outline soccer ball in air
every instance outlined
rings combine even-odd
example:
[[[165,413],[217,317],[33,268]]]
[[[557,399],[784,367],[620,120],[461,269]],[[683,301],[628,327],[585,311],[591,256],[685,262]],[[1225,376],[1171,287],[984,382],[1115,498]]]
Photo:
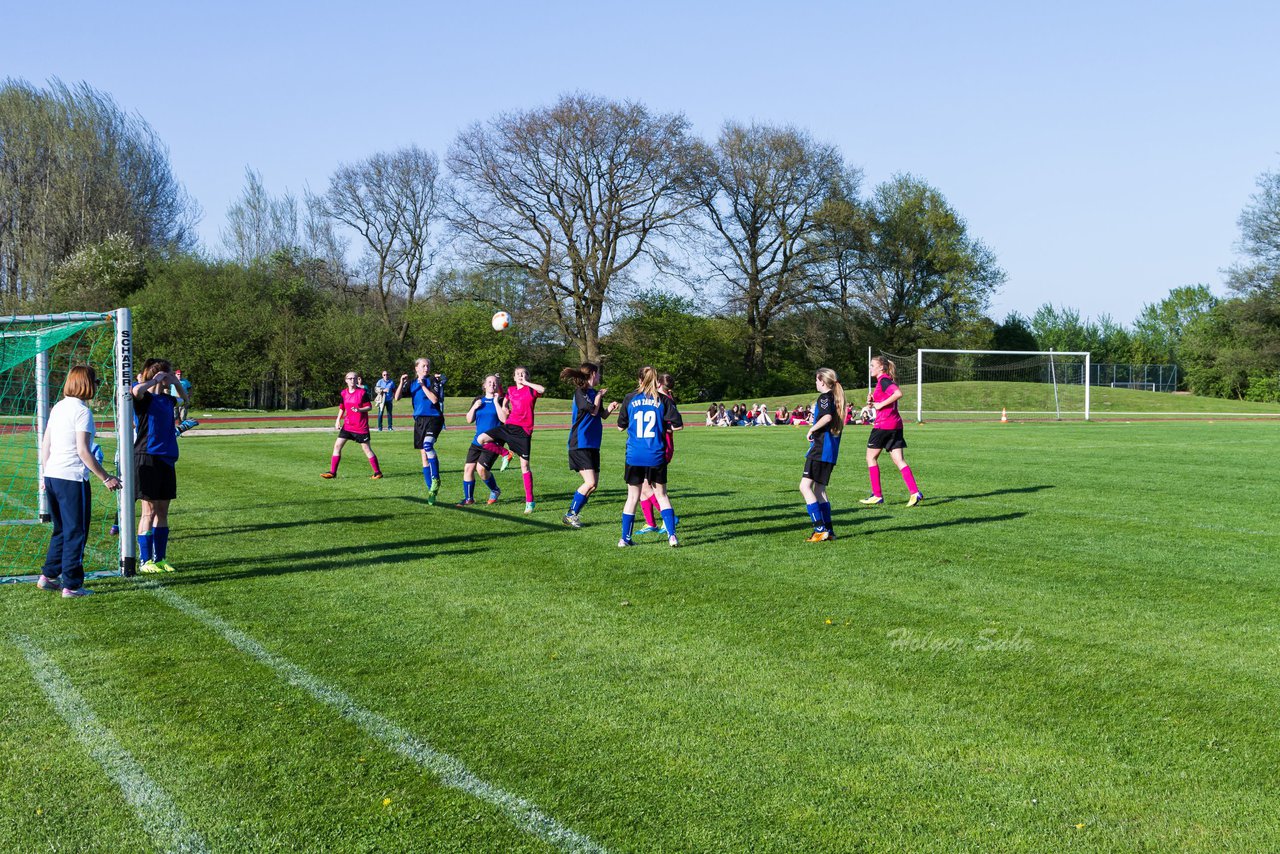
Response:
[[[506,329],[510,325],[511,319],[509,313],[505,311],[498,311],[493,316],[491,322],[492,328],[496,331],[501,331]]]

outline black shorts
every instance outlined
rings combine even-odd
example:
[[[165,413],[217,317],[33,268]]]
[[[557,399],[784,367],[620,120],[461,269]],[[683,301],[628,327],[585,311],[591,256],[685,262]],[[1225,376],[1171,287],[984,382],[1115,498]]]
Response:
[[[884,429],[872,428],[867,445],[869,449],[891,450],[907,448],[902,427],[895,429]]]
[[[836,464],[833,462],[827,462],[806,458],[803,474],[802,476],[824,486],[828,484],[832,473]]]
[[[444,418],[440,416],[422,416],[414,415],[414,449],[422,450],[427,437],[437,438],[444,428]]]
[[[513,453],[525,460],[529,460],[531,451],[531,433],[526,432],[523,428],[513,425],[501,425],[490,434],[498,444],[503,444]]]
[[[476,464],[486,469],[491,469],[499,454],[475,445],[469,445],[467,455],[465,461],[466,464]]]
[[[355,433],[341,428],[337,437],[362,444],[368,444],[370,441],[370,433]]]
[[[173,500],[176,496],[176,472],[173,464],[165,460],[144,454],[135,455],[138,498],[150,501]]]
[[[568,450],[569,470],[578,472],[586,470],[600,471],[600,450],[596,448],[580,448]]]
[[[634,466],[629,464],[625,465],[624,479],[629,486],[638,486],[647,481],[651,484],[660,484],[665,485],[667,481],[667,465],[665,462],[658,466]]]

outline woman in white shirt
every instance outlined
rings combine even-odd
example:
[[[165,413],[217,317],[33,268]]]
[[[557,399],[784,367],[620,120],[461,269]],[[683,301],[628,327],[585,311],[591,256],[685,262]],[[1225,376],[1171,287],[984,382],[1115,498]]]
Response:
[[[91,450],[95,431],[92,413],[85,401],[92,399],[99,384],[93,367],[75,366],[69,370],[63,389],[63,398],[51,409],[41,444],[40,458],[53,528],[46,560],[36,585],[42,589],[61,590],[64,598],[82,597],[92,592],[83,587],[84,574],[83,559],[91,517],[91,500],[90,473],[100,479],[109,490],[118,490],[121,486],[119,480],[105,471]]]

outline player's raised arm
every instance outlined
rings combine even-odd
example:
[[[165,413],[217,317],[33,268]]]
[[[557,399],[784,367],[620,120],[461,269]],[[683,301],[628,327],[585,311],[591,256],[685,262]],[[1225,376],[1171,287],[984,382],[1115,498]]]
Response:
[[[399,379],[393,398],[393,401],[399,401],[407,386],[408,378],[408,374],[402,374]]]

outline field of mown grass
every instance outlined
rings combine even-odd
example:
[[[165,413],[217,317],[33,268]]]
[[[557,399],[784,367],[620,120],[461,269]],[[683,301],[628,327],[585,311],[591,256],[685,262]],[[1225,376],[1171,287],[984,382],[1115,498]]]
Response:
[[[0,837],[8,850],[149,850],[187,831],[210,850],[541,850],[549,845],[614,850],[1272,850],[1280,844],[1275,802],[1280,752],[1275,726],[1280,542],[1272,511],[1280,497],[1280,435],[1267,423],[1175,424],[929,424],[909,429],[909,456],[928,501],[910,510],[897,474],[885,471],[887,506],[859,507],[866,476],[854,430],[831,487],[840,540],[812,546],[796,489],[804,441],[792,430],[691,431],[679,437],[671,481],[684,545],[617,549],[621,462],[618,436],[606,439],[604,484],[575,532],[557,522],[576,480],[564,467],[561,432],[538,434],[535,450],[539,511],[524,517],[518,496],[490,507],[427,506],[415,453],[392,442],[380,451],[388,478],[370,482],[364,462],[350,453],[336,482],[321,481],[330,439],[309,433],[184,439],[170,559],[179,570],[158,580],[99,580],[94,598],[66,602],[28,584],[0,587]],[[160,820],[128,801],[100,741],[108,736],[164,796]],[[406,738],[458,763],[485,786],[468,788],[404,747]],[[444,439],[445,497],[456,501],[462,443]],[[520,820],[503,797],[524,799],[569,837]],[[510,497],[520,490],[511,472],[499,476]],[[85,709],[99,728],[84,732]]]

